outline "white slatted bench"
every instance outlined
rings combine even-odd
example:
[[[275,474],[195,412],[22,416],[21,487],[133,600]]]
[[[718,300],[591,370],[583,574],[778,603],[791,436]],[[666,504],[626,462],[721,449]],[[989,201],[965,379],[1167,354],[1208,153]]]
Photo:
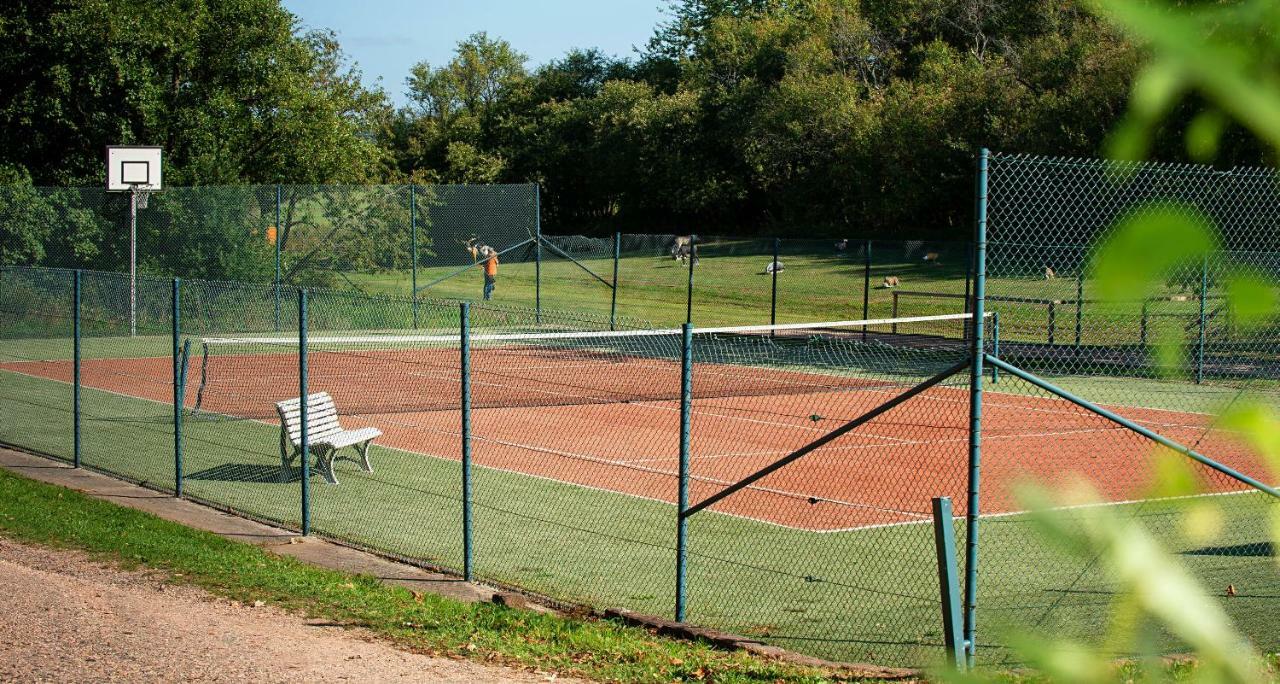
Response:
[[[307,395],[307,421],[309,449],[317,457],[317,465],[328,483],[339,484],[334,473],[333,463],[340,449],[350,446],[360,455],[359,465],[367,472],[373,472],[368,457],[368,449],[374,439],[383,434],[375,427],[346,430],[339,424],[337,408],[331,396],[326,391]],[[283,476],[288,477],[293,460],[300,457],[301,442],[300,399],[295,398],[275,403],[281,421],[280,448]]]

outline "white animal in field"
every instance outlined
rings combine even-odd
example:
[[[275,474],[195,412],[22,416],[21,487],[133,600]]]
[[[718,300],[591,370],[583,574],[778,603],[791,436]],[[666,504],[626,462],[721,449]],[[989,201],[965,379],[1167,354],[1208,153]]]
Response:
[[[938,252],[929,252],[924,255],[923,262],[939,263],[939,256],[940,256]]]
[[[897,276],[886,276],[883,280],[882,287],[887,289],[897,287],[900,285],[900,278]]]
[[[776,260],[765,265],[764,274],[771,274],[784,271],[785,267],[782,262]]]
[[[849,241],[846,239],[841,239],[840,241],[836,242],[834,246],[835,250],[839,252],[843,252],[847,250]]]
[[[1049,280],[1056,278],[1056,274],[1054,270],[1049,266],[1045,266],[1044,271],[1044,279]]]

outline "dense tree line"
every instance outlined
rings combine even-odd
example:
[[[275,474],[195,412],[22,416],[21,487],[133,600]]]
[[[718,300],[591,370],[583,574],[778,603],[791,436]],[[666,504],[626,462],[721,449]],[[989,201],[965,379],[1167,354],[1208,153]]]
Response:
[[[79,0],[66,3],[17,3],[0,10],[0,61],[12,84],[0,91],[0,176],[43,184],[100,184],[102,146],[115,142],[165,145],[172,184],[355,182],[538,182],[543,190],[544,227],[556,232],[675,231],[872,236],[964,236],[972,210],[972,154],[976,148],[1060,155],[1097,155],[1124,106],[1143,51],[1089,12],[1082,0],[678,0],[635,58],[621,59],[582,49],[531,70],[517,47],[480,32],[461,42],[447,65],[416,64],[404,82],[411,104],[394,111],[384,93],[363,84],[331,33],[299,33],[297,20],[271,0],[158,0],[143,7],[114,0]],[[1259,163],[1260,148],[1229,132],[1218,153],[1220,163]],[[1180,136],[1155,135],[1156,158],[1184,158]],[[1176,111],[1168,130],[1181,130]]]

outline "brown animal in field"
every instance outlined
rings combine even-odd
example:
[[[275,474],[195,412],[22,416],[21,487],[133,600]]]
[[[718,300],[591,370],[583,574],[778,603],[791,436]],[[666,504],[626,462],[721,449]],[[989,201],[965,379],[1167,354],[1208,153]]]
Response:
[[[923,261],[933,263],[939,263],[939,256],[940,256],[938,252],[929,252],[924,255]]]
[[[462,243],[467,252],[473,257],[473,263],[478,263],[481,257],[487,258],[493,251],[493,248],[479,241],[477,237],[474,236]]]
[[[1044,273],[1044,279],[1049,280],[1056,278],[1056,274],[1054,270],[1049,266],[1045,266]]]
[[[882,287],[887,289],[897,287],[900,285],[900,278],[897,276],[886,276],[883,280]]]
[[[836,251],[843,252],[847,250],[849,241],[846,239],[841,239],[840,241],[836,242],[834,246]]]

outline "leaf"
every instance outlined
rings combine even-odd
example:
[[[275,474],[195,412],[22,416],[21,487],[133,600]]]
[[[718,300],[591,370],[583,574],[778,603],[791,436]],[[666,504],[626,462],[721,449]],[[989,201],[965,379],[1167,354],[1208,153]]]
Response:
[[[1196,207],[1169,202],[1160,202],[1143,206],[1120,220],[1096,252],[1092,268],[1099,294],[1103,299],[1130,300],[1145,296],[1154,284],[1160,282],[1166,274],[1178,267],[1197,262],[1216,249],[1217,241],[1209,220]]]

